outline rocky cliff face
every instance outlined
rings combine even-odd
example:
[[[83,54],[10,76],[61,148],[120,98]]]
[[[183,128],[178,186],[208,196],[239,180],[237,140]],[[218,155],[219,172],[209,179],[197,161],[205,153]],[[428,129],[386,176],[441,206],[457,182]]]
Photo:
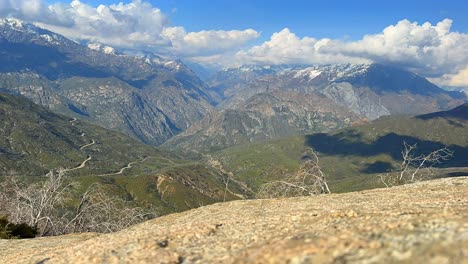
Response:
[[[181,150],[190,150],[213,151],[231,146],[295,135],[303,135],[318,132],[327,131],[348,126],[359,119],[359,116],[348,111],[322,95],[314,94],[305,95],[290,91],[286,92],[276,91],[271,93],[261,93],[253,95],[245,101],[231,102],[231,107],[208,115],[198,124],[191,127],[167,142],[164,146],[177,148]]]
[[[12,19],[0,19],[0,85],[1,89],[20,94],[57,112],[76,117],[81,117],[105,127],[122,131],[146,143],[158,145],[202,118],[211,111],[216,99],[208,93],[206,85],[187,67],[179,61],[168,61],[156,56],[140,57],[120,54],[111,48],[97,45],[83,46],[54,33],[24,22]]]
[[[359,65],[346,64],[342,65],[296,66],[287,65],[273,66],[243,66],[239,68],[228,69],[216,74],[209,82],[213,90],[225,98],[228,102],[245,100],[257,92],[271,92],[276,90],[287,91],[296,91],[304,94],[315,93],[321,94],[358,115],[368,119],[375,119],[383,115],[394,114],[419,114],[447,109],[463,103],[466,98],[465,94],[445,91],[425,79],[414,74],[403,70],[378,64],[365,64]],[[229,102],[224,104],[230,106]]]
[[[395,114],[405,114],[409,115],[432,112],[453,107],[464,102],[466,98],[463,94],[444,91],[423,78],[409,72],[378,64],[346,65],[296,66],[287,65],[273,66],[244,66],[218,72],[208,81],[212,90],[223,99],[217,107],[218,111],[206,116],[204,120],[171,140],[166,145],[171,147],[175,146],[180,149],[193,149],[207,151],[252,142],[287,136],[308,134],[327,131],[348,126],[354,122],[373,120],[381,116]]]
[[[54,111],[74,117],[83,118],[104,127],[121,131],[148,144],[160,145],[183,131],[188,131],[167,145],[180,144],[179,148],[218,149],[237,144],[286,136],[319,132],[348,125],[359,120],[372,120],[384,115],[395,114],[418,114],[447,109],[463,103],[467,98],[463,93],[447,92],[416,75],[406,71],[378,64],[301,66],[297,65],[262,66],[244,66],[218,72],[205,84],[183,62],[165,60],[155,55],[134,56],[122,54],[110,47],[98,44],[81,45],[54,33],[24,22],[12,19],[0,19],[0,89],[20,94]]]
[[[182,213],[161,217],[113,234],[81,234],[26,240],[0,240],[0,263],[114,263],[131,262],[154,263],[438,263],[465,263],[468,252],[468,197],[468,177],[458,177],[431,181],[387,189],[380,189],[351,193],[287,199],[238,201],[212,205]]]

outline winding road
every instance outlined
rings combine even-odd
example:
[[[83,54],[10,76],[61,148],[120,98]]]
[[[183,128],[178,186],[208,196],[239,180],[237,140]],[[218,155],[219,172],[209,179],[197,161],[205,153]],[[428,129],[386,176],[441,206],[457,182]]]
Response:
[[[149,158],[151,157],[149,156],[142,159],[143,160],[131,162],[129,163],[118,171],[119,172],[107,174],[96,175],[99,176],[107,176],[118,175],[123,174],[124,171],[133,167],[131,166],[134,164],[143,162]]]
[[[106,174],[96,175],[97,176],[106,176],[119,175],[123,174],[126,170],[132,168],[133,163],[134,164],[143,162],[152,156],[148,156],[139,161],[134,161],[129,163],[125,166],[121,168],[118,172]],[[92,159],[92,155],[88,155],[86,159],[78,166],[74,168],[69,169],[65,169],[62,171],[67,172],[68,172],[80,169],[85,167],[88,161]],[[91,142],[80,147],[79,149],[82,150],[95,144],[97,142],[93,139],[91,139]],[[71,125],[75,127],[74,122],[77,121],[77,118],[72,118],[69,122]],[[85,134],[83,131],[80,131],[80,136],[84,138]],[[166,159],[168,161],[175,164],[172,160]]]
[[[68,172],[80,169],[85,167],[88,161],[89,161],[93,158],[92,157],[91,155],[88,155],[86,159],[78,166],[74,168],[68,169],[64,169],[63,172]],[[94,139],[91,139],[91,143],[84,145],[79,148],[81,150],[85,148],[95,144],[96,143]],[[74,124],[75,121],[77,121],[77,118],[72,118],[69,122],[72,126],[76,128],[76,127]],[[82,138],[86,134],[81,131],[80,132],[81,133],[80,135]]]
[[[68,169],[64,169],[63,172],[67,172],[72,171],[79,169],[84,168],[87,162],[91,160],[92,158],[89,154],[87,157],[87,159],[86,159],[78,166],[74,168]]]
[[[81,147],[80,146],[80,150],[81,150],[87,147],[94,145],[95,143],[94,138],[93,140],[92,138],[91,143],[84,145]]]

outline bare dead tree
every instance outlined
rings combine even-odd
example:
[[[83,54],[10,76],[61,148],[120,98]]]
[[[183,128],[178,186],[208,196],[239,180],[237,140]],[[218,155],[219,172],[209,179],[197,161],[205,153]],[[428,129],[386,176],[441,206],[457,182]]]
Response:
[[[6,202],[9,198],[7,192],[5,192],[4,182],[3,180],[0,184],[0,217],[5,217],[7,213],[9,210],[9,204]]]
[[[116,196],[109,196],[103,185],[93,184],[81,195],[77,195],[80,186],[75,182],[71,182],[65,175],[63,170],[49,172],[43,182],[29,184],[14,177],[10,177],[1,184],[0,197],[4,213],[12,223],[25,223],[38,229],[40,236],[64,234],[68,233],[89,231],[98,232],[109,232],[116,231],[155,216],[154,210],[134,207],[131,203]]]
[[[208,165],[220,172],[223,178],[224,190],[223,202],[225,202],[226,201],[227,193],[229,190],[229,186],[230,178],[233,176],[231,172],[226,172],[223,167],[220,161],[213,158],[209,155],[205,155],[208,156],[208,160],[207,161]]]
[[[401,153],[402,157],[402,162],[397,165],[399,171],[379,175],[381,182],[387,187],[420,181],[432,174],[432,168],[436,165],[448,160],[453,156],[453,151],[452,151],[446,147],[438,149],[427,154],[416,154],[417,144],[411,145],[403,141],[403,149]]]
[[[27,184],[21,181],[16,177],[7,178],[9,179],[2,184],[3,195],[2,196],[9,218],[12,223],[25,223],[30,226],[38,229],[40,235],[47,234],[55,229],[54,212],[59,205],[64,203],[68,198],[69,191],[72,185],[65,183],[63,170],[60,169],[56,171],[51,171],[46,174],[46,178],[42,183]]]
[[[224,188],[223,202],[225,202],[227,198],[227,194],[229,193],[233,195],[242,199],[246,199],[243,195],[236,193],[232,192],[229,188],[229,183],[233,182],[237,184],[237,186],[241,187],[244,191],[254,193],[254,192],[243,183],[239,181],[235,180],[234,175],[232,172],[226,170],[223,165],[219,160],[215,159],[210,155],[203,155],[208,158],[207,159],[207,164],[214,169],[219,172],[222,177]]]
[[[303,163],[298,171],[294,174],[287,177],[283,180],[272,181],[262,185],[258,194],[257,197],[262,198],[291,197],[300,196],[309,196],[321,194],[330,194],[331,192],[328,186],[325,175],[320,167],[318,154],[310,148],[309,153],[311,157]]]
[[[90,232],[90,231],[103,233],[117,231],[129,226],[143,221],[154,216],[154,214],[143,208],[133,206],[128,202],[119,197],[107,195],[105,188],[101,185],[96,183],[89,186],[85,192],[80,197],[79,201],[75,207],[67,213],[61,216],[60,221],[62,233]]]

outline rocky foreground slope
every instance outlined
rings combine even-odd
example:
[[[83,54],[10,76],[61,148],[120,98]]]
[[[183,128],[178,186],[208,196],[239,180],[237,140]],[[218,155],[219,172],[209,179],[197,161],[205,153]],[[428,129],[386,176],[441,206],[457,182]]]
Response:
[[[120,263],[124,262],[177,263],[358,263],[468,263],[468,177],[442,179],[393,188],[323,196],[273,200],[252,200],[215,204],[186,212],[161,217],[113,234],[80,234],[58,237],[27,240],[0,240],[0,263]]]

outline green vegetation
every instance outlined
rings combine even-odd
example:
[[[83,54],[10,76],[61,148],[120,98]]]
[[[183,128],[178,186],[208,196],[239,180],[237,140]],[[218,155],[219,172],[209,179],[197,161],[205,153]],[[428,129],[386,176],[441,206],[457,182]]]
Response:
[[[127,199],[142,207],[151,206],[157,210],[159,214],[165,214],[182,211],[213,203],[218,202],[223,200],[224,191],[223,174],[211,167],[198,164],[186,164],[165,169],[153,175],[138,175],[129,170],[128,175],[94,176],[82,176],[77,178],[83,191],[90,185],[96,182],[107,185],[110,193]],[[245,191],[236,183],[232,182],[228,189],[232,192],[227,195],[226,200],[230,200],[239,199],[231,193],[236,193],[243,195]]]
[[[33,176],[42,175],[51,169],[55,169],[59,167],[68,168],[74,168],[81,164],[87,157],[92,156],[90,160],[83,169],[68,172],[75,176],[92,174],[96,175],[117,172],[131,162],[138,161],[150,156],[154,162],[147,168],[140,168],[148,172],[165,167],[168,160],[176,159],[176,157],[168,153],[164,153],[154,148],[142,144],[120,133],[108,130],[76,120],[54,114],[44,108],[30,102],[25,99],[6,94],[0,92],[0,154],[0,175],[15,174]]]
[[[34,238],[37,234],[37,229],[31,227],[24,223],[18,224],[14,224],[9,222],[6,218],[0,217],[0,239],[13,239],[30,238]]]
[[[346,192],[383,186],[377,175],[395,169],[395,164],[400,162],[403,143],[417,144],[419,152],[425,153],[445,147],[454,152],[453,158],[439,166],[444,175],[454,176],[464,173],[468,151],[467,118],[462,115],[466,112],[466,104],[461,109],[421,117],[385,117],[370,123],[336,131],[328,134],[322,133],[283,139],[235,147],[211,153],[212,158],[221,162],[222,168],[212,166],[206,156],[197,160],[186,159],[167,151],[142,144],[120,133],[55,114],[20,97],[0,93],[0,177],[8,177],[12,175],[25,176],[33,183],[52,169],[65,168],[67,176],[80,183],[82,190],[97,182],[106,185],[110,195],[116,195],[141,207],[152,207],[161,214],[181,211],[216,202],[254,196],[262,184],[284,178],[295,173],[307,157],[306,152],[310,147],[319,154],[320,164],[332,192]]]
[[[197,162],[184,160],[169,152],[145,145],[122,134],[80,121],[55,114],[23,98],[0,92],[0,178],[16,175],[21,177],[25,176],[32,182],[39,181],[49,170],[61,168],[67,170],[66,175],[71,177],[81,185],[84,190],[95,181],[107,184],[111,195],[117,195],[128,200],[134,200],[138,206],[152,205],[162,214],[185,210],[224,200],[224,191],[223,174],[215,169]],[[233,193],[243,193],[242,189],[233,182],[230,187]],[[229,200],[238,198],[230,193],[226,198]],[[80,168],[85,160],[88,161]]]
[[[419,153],[426,153],[446,147],[455,152],[454,156],[448,161],[438,165],[441,175],[454,176],[466,173],[468,150],[468,136],[466,132],[468,125],[468,118],[458,113],[468,113],[467,104],[453,110],[432,114],[432,116],[407,117],[403,116],[384,117],[370,123],[339,130],[328,134],[320,133],[302,137],[285,138],[267,142],[235,147],[213,153],[214,156],[223,162],[224,166],[252,189],[257,190],[264,183],[283,178],[297,171],[302,163],[303,156],[309,146],[319,153],[321,166],[325,174],[332,192],[347,192],[383,186],[377,175],[393,170],[395,166],[401,159],[401,152],[405,141],[409,144],[417,144]]]

